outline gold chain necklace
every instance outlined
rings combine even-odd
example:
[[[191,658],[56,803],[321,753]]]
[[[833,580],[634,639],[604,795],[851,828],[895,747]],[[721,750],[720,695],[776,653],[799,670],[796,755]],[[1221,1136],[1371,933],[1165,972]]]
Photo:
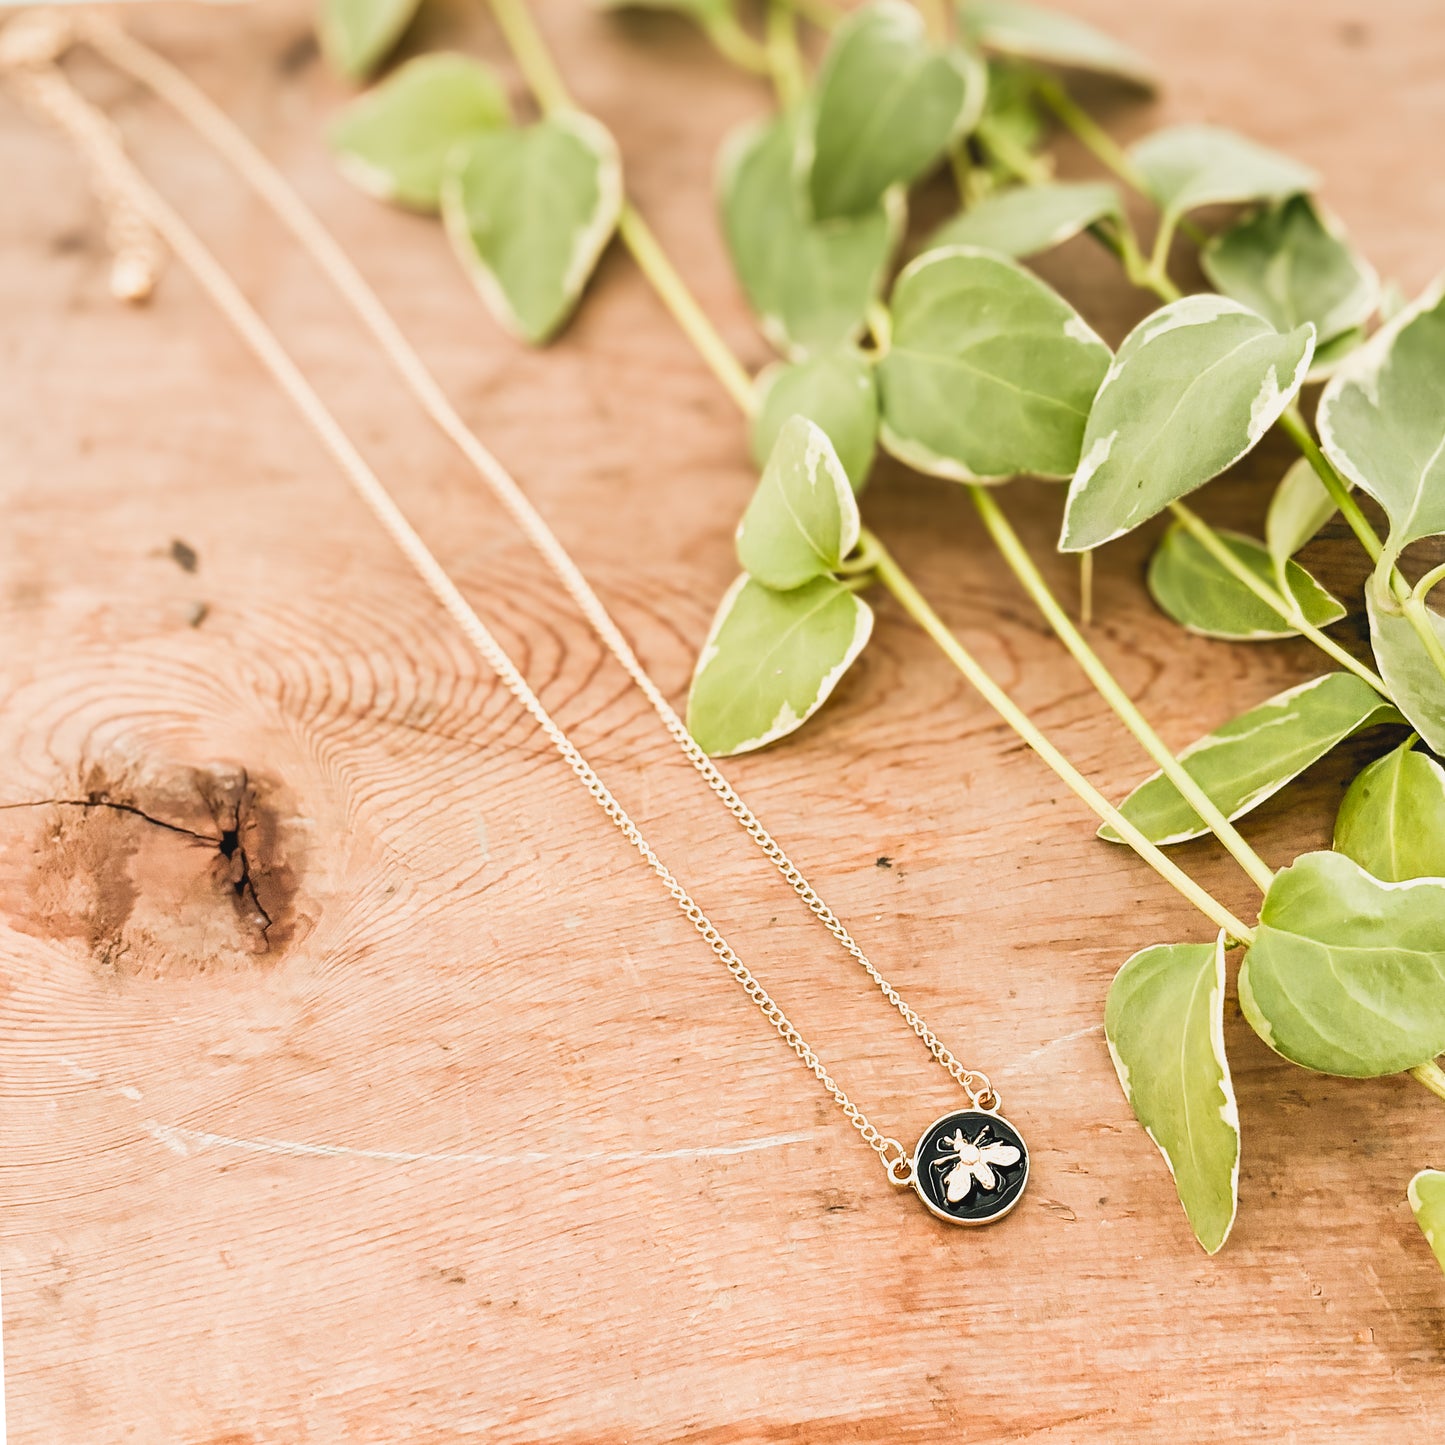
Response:
[[[162,240],[190,272],[287,396],[417,574],[607,816],[642,858],[710,949],[880,1159],[891,1184],[913,1188],[932,1213],[955,1224],[984,1224],[1000,1218],[1016,1204],[1027,1182],[1029,1162],[1022,1136],[999,1112],[1001,1100],[986,1075],[965,1067],[881,974],[844,925],[693,739],[573,560],[509,473],[462,421],[434,378],[345,253],[280,175],[216,107],[175,68],[104,19],[32,10],[0,31],[0,69],[29,108],[56,126],[82,154],[107,221],[107,240],[113,254],[112,289],[121,299],[144,300],[154,283]],[[952,1110],[925,1129],[912,1154],[868,1119],[660,857],[525,680],[524,676],[465,598],[281,344],[206,245],[131,163],[114,125],[71,86],[58,65],[67,48],[82,40],[175,108],[261,196],[333,283],[436,425],[455,443],[551,568],[601,641],[642,692],[685,758],[813,914],[859,966],[968,1098],[968,1108]]]

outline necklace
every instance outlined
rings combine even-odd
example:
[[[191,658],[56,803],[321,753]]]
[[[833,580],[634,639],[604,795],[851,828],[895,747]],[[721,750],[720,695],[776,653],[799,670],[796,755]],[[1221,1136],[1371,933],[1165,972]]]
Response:
[[[143,300],[153,287],[163,241],[195,278],[286,395],[432,594],[659,881],[712,952],[879,1158],[892,1185],[912,1188],[929,1211],[950,1223],[977,1225],[1000,1219],[1018,1202],[1028,1179],[1028,1153],[1021,1135],[999,1112],[1001,1100],[986,1075],[964,1066],[876,968],[848,930],[693,739],[575,563],[515,481],[455,412],[436,381],[340,247],[285,181],[211,102],[166,61],[103,19],[28,11],[0,32],[0,70],[28,107],[60,129],[83,157],[107,222],[107,240],[113,253],[112,290],[122,299]],[[131,163],[114,125],[71,86],[57,63],[71,45],[81,40],[171,104],[265,200],[332,281],[434,422],[455,443],[555,573],[600,639],[642,692],[689,763],[829,933],[860,967],[965,1095],[969,1106],[945,1113],[925,1130],[912,1153],[869,1120],[652,847],[541,700],[426,544],[281,344],[204,243]]]

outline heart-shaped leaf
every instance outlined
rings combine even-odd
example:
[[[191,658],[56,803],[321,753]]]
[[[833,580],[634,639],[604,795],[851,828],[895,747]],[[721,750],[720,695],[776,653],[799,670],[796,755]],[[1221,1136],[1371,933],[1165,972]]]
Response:
[[[1400,710],[1432,750],[1445,754],[1445,680],[1408,616],[1381,603],[1372,583],[1365,588],[1372,648],[1379,671]],[[1429,610],[1425,620],[1445,646],[1445,618]]]
[[[796,730],[821,706],[870,638],[873,614],[863,599],[832,578],[821,577],[786,593],[772,590],[743,575],[723,598],[699,659],[688,698],[687,724],[698,745],[712,755],[725,756],[758,749]]]
[[[785,117],[760,127],[748,127],[727,143],[719,171],[723,224],[735,272],[767,338],[779,349],[794,356],[851,342],[862,333],[868,307],[878,296],[904,224],[906,207],[901,190],[891,192],[857,216],[822,222],[810,220],[794,171],[796,121]]]
[[[1121,214],[1121,203],[1116,188],[1108,182],[1055,182],[1014,188],[985,197],[935,231],[925,245],[927,251],[954,245],[967,245],[1014,257],[1027,256],[1064,243],[1098,221]]]
[[[861,525],[857,504],[846,474],[825,431],[805,417],[795,414],[784,423],[736,535],[738,560],[754,580],[775,590],[788,590],[835,571],[857,543]]]
[[[997,481],[1021,473],[1062,478],[1075,468],[1092,397],[1109,364],[1109,349],[1063,298],[1023,267],[993,253],[964,246],[926,253],[904,269],[892,293],[893,339],[879,369],[884,449],[920,470],[963,481]]]
[[[950,142],[960,133],[977,98],[969,95],[967,57],[960,51],[941,49],[929,42],[919,11],[899,0],[875,0],[849,15],[834,32],[819,74],[802,143],[812,213],[821,220],[869,213],[891,187],[914,182],[941,160]]]
[[[1409,741],[1368,765],[1355,777],[1340,806],[1334,828],[1334,847],[1378,879],[1393,882],[1422,877],[1445,878],[1445,770],[1431,757],[1414,749],[1413,742]]]
[[[1201,635],[1227,640],[1271,640],[1298,635],[1279,614],[1232,574],[1182,525],[1175,523],[1168,529],[1151,558],[1148,571],[1148,588],[1160,608],[1182,626]],[[1308,622],[1320,628],[1344,618],[1348,609],[1321,586],[1299,563],[1285,562],[1285,582]],[[1277,584],[1267,549],[1253,538],[1222,530],[1217,535],[1233,556],[1269,587]]]
[[[1339,471],[1378,501],[1390,520],[1390,545],[1396,553],[1411,541],[1445,532],[1445,281],[1443,277],[1338,367],[1323,393],[1317,415],[1321,446]]]
[[[878,427],[878,398],[873,369],[867,359],[854,350],[846,348],[825,352],[796,363],[776,363],[760,373],[755,387],[756,403],[751,432],[752,455],[760,466],[766,463],[784,423],[794,415],[806,416],[827,434],[855,492],[862,491],[874,459]]]
[[[1155,132],[1134,145],[1130,154],[1148,189],[1167,217],[1175,218],[1197,207],[1215,204],[1277,199],[1313,190],[1319,181],[1316,173],[1292,159],[1224,128],[1202,125],[1182,125]]]
[[[1312,539],[1337,511],[1336,505],[1307,458],[1299,458],[1289,468],[1272,495],[1266,516],[1265,533],[1266,547],[1273,567],[1277,569]]]
[[[1024,59],[1097,72],[1125,79],[1147,90],[1155,89],[1158,77],[1151,63],[1139,53],[1100,30],[1070,15],[1015,0],[964,0],[958,7],[961,26],[974,42],[988,50]]]
[[[1377,880],[1341,853],[1307,853],[1276,875],[1263,903],[1256,939],[1247,952],[1239,976],[1239,999],[1245,1018],[1270,1047],[1289,1060],[1317,1072],[1356,1077],[1374,1077],[1404,1071],[1429,1061],[1445,1049],[1445,880],[1423,879],[1393,883]]]
[[[1408,1198],[1414,1216],[1441,1268],[1445,1270],[1445,1171],[1428,1169],[1417,1172],[1408,1185]]]
[[[1105,1036],[1126,1099],[1165,1159],[1196,1238],[1209,1254],[1216,1253],[1228,1237],[1236,1214],[1240,1143],[1238,1111],[1223,1039],[1225,953],[1223,936],[1214,944],[1171,944],[1146,948],[1127,959],[1110,985],[1105,1012]]]
[[[565,111],[528,127],[478,134],[454,148],[442,187],[442,208],[451,242],[488,305],[501,323],[528,341],[541,344],[566,322],[617,224],[622,202],[621,166],[616,146],[608,131],[591,117]]]
[[[1354,733],[1371,726],[1403,721],[1391,704],[1351,672],[1330,673],[1279,694],[1239,715],[1177,755],[1188,773],[1228,818],[1236,819],[1260,804]],[[1163,773],[1157,773],[1134,789],[1120,807],[1122,814],[1156,844],[1174,844],[1206,834],[1209,828]],[[1117,842],[1123,840],[1106,824],[1098,836]]]
[[[1252,449],[1284,410],[1303,383],[1313,349],[1313,329],[1308,325],[1282,336],[1260,316],[1228,298],[1197,294],[1163,306],[1127,336],[1095,397],[1083,440],[1082,457],[1068,494],[1061,548],[1066,551],[1085,551],[1124,534],[1220,473]]]
[[[1254,309],[1282,332],[1311,322],[1321,345],[1365,324],[1378,304],[1379,280],[1373,268],[1349,245],[1336,221],[1321,212],[1310,196],[1297,195],[1250,215],[1210,241],[1201,252],[1200,262],[1215,289]]]
[[[427,212],[436,211],[447,157],[458,142],[478,132],[506,126],[511,116],[505,89],[489,68],[461,54],[440,53],[417,57],[400,67],[393,75],[346,107],[330,128],[329,139],[343,174],[361,189],[381,199]]]

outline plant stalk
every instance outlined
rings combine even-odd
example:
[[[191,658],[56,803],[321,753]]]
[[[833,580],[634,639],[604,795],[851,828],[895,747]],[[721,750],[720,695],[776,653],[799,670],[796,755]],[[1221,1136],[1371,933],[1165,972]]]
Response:
[[[765,46],[770,75],[779,104],[784,111],[791,110],[802,99],[806,89],[807,80],[797,38],[795,13],[789,0],[768,0],[766,16],[766,33]]]
[[[1441,1099],[1445,1101],[1445,1073],[1436,1062],[1432,1060],[1409,1071],[1412,1076],[1427,1089]]]
[[[1351,672],[1388,699],[1388,688],[1381,677],[1304,618],[1295,600],[1265,583],[1232,552],[1214,528],[1181,502],[1174,502],[1170,510],[1175,517],[1220,565],[1286,622],[1332,659]]]
[[[649,281],[655,293],[735,402],[749,416],[753,409],[752,379],[698,304],[637,208],[624,197],[617,228],[619,237]],[[489,0],[491,10],[516,63],[543,112],[575,109],[574,101],[524,0]]]
[[[1262,892],[1268,891],[1275,875],[1166,745],[1076,627],[1054,595],[995,498],[982,485],[969,484],[968,492],[1000,554],[1057,636],[1113,712]]]
[[[865,543],[874,556],[874,571],[878,580],[982,697],[1100,819],[1116,830],[1157,873],[1235,940],[1247,943],[1253,940],[1253,932],[1182,870],[1118,811],[1056,748],[1030,718],[990,676],[939,617],[879,539],[865,530]]]

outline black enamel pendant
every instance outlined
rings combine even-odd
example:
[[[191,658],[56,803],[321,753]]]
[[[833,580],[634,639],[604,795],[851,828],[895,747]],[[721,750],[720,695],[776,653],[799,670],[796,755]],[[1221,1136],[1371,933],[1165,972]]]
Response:
[[[1026,1186],[1029,1169],[1027,1149],[1019,1132],[1000,1116],[983,1110],[969,1109],[950,1113],[937,1120],[922,1134],[913,1157],[913,1185],[929,1211],[949,1222],[964,1225],[983,1225],[1000,1219],[1014,1207]]]

